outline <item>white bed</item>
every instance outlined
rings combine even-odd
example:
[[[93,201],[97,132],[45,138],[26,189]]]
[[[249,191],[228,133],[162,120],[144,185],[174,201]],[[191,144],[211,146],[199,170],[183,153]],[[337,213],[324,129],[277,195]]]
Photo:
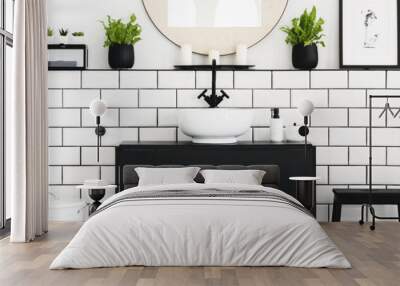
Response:
[[[298,202],[290,196],[279,190],[260,186],[232,184],[194,184],[183,184],[137,187],[129,189],[115,195],[104,202],[97,213],[86,222],[68,245],[51,264],[50,269],[108,267],[140,265],[151,266],[273,266],[351,268],[350,264],[312,216],[303,211]],[[176,191],[174,196],[162,196],[163,192]],[[227,193],[226,197],[215,195],[216,192]],[[198,197],[189,195],[196,192],[203,195]],[[228,195],[236,193],[241,195]]]

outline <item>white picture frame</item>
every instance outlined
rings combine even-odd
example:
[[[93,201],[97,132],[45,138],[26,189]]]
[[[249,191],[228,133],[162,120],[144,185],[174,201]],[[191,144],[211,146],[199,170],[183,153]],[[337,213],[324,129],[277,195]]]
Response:
[[[340,64],[341,68],[386,68],[391,67],[395,68],[399,67],[399,0],[340,0]]]

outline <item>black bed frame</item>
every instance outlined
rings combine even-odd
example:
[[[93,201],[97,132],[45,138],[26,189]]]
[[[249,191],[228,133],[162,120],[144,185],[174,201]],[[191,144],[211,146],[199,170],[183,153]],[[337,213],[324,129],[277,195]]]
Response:
[[[307,160],[305,160],[305,149],[304,144],[298,143],[271,143],[263,142],[255,143],[247,142],[235,144],[227,144],[215,145],[171,142],[143,142],[139,143],[131,142],[124,142],[116,148],[116,183],[120,192],[126,188],[127,176],[131,172],[126,172],[127,168],[132,169],[132,165],[149,165],[153,166],[168,165],[238,165],[242,166],[259,165],[277,165],[279,172],[278,177],[280,189],[291,195],[295,195],[295,185],[289,182],[289,177],[294,176],[316,176],[316,154],[315,147],[309,143],[306,147],[307,151]]]

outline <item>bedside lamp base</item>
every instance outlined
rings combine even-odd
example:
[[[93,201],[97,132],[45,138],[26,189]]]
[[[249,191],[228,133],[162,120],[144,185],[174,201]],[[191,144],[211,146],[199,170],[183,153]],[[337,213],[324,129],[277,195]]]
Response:
[[[88,194],[90,198],[94,201],[89,207],[89,216],[94,212],[97,210],[97,209],[101,204],[100,200],[105,196],[105,189],[89,189]]]

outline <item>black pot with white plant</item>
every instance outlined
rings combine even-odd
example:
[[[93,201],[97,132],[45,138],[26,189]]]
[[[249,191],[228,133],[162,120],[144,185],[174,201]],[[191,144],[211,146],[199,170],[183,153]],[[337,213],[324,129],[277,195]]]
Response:
[[[103,46],[109,48],[108,55],[108,60],[110,67],[115,69],[128,68],[132,68],[134,64],[134,46],[137,42],[141,40],[140,36],[141,32],[141,26],[136,23],[136,17],[133,13],[126,24],[120,19],[113,19],[109,16],[107,16],[107,22],[102,22],[106,35],[106,39]]]
[[[324,37],[323,30],[324,21],[321,17],[317,19],[317,11],[315,5],[310,13],[306,9],[303,13],[300,18],[296,18],[292,19],[292,27],[286,26],[280,29],[287,34],[286,43],[293,46],[292,53],[292,63],[295,68],[303,70],[308,70],[316,68],[318,64],[318,44],[325,48],[325,44],[322,38]]]
[[[68,29],[60,28],[59,31],[59,40],[60,44],[64,44],[64,45],[68,44],[69,36],[68,38],[69,32],[69,30]]]
[[[85,36],[84,32],[80,31],[76,31],[78,32],[74,32],[70,35],[72,35],[72,43],[75,44],[84,44],[84,36]]]

